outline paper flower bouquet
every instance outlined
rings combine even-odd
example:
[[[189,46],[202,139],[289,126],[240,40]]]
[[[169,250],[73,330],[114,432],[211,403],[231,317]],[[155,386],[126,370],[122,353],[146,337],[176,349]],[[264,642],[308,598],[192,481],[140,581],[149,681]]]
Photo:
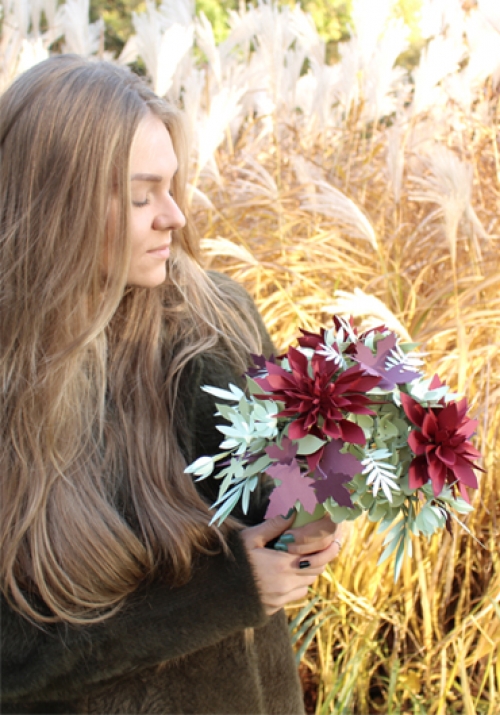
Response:
[[[222,523],[240,500],[244,514],[262,472],[270,476],[275,482],[266,514],[267,519],[297,507],[296,526],[329,513],[334,522],[353,520],[363,513],[373,522],[380,522],[380,532],[390,527],[379,563],[395,553],[395,580],[399,575],[405,552],[411,555],[411,533],[429,535],[449,524],[454,512],[467,513],[471,508],[466,488],[478,488],[474,460],[481,456],[469,440],[478,424],[467,416],[467,399],[457,401],[437,376],[428,380],[418,371],[421,364],[413,344],[400,342],[397,335],[383,326],[359,334],[352,320],[334,317],[334,326],[316,334],[303,331],[297,345],[275,361],[254,356],[255,367],[247,371],[245,392],[233,384],[226,390],[206,385],[202,389],[222,401],[215,406],[225,422],[217,427],[224,437],[217,455],[200,457],[185,470],[201,480],[213,474],[221,481],[212,522]]]

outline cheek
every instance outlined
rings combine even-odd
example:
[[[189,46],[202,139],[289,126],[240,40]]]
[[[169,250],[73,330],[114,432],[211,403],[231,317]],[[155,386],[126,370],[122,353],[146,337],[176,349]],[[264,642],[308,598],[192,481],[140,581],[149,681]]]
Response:
[[[115,253],[118,237],[117,238],[118,214],[118,203],[117,199],[111,198],[108,204],[108,210],[105,236],[102,249],[102,266],[103,276],[104,274],[107,278],[116,262]]]
[[[131,264],[143,259],[146,253],[151,247],[151,239],[149,230],[151,219],[146,207],[136,211],[132,210],[132,214],[129,220],[129,228],[128,226],[130,244],[131,258]]]

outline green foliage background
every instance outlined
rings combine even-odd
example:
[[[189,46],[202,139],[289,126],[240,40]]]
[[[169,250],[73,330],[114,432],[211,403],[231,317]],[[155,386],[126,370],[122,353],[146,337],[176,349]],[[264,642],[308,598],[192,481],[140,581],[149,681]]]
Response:
[[[337,56],[337,42],[347,39],[350,31],[352,0],[301,0],[297,3],[293,0],[277,0],[277,4],[281,6],[298,4],[303,10],[311,14],[321,37],[326,44],[327,60],[334,61]],[[106,47],[111,51],[119,54],[133,29],[131,13],[144,11],[146,5],[144,0],[90,0],[90,15],[92,22],[102,16],[106,26]],[[243,0],[195,0],[196,14],[203,12],[212,24],[217,43],[223,41],[228,33],[228,16],[230,11],[243,9],[246,4]],[[396,0],[393,12],[395,16],[403,17],[412,31],[412,43],[418,47],[420,40],[417,25],[422,0]]]

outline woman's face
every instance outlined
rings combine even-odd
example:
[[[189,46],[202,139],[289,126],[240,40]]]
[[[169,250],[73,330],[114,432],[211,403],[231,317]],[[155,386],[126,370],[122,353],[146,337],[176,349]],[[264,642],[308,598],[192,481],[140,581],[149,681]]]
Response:
[[[177,160],[169,133],[161,120],[153,114],[148,114],[139,124],[131,149],[130,167],[131,197],[132,202],[129,225],[131,245],[131,256],[126,285],[152,288],[164,282],[166,277],[166,261],[168,260],[173,230],[182,228],[185,224],[185,218],[171,194],[173,177],[177,169]],[[117,208],[117,199],[111,199],[109,219],[110,225],[115,220]]]

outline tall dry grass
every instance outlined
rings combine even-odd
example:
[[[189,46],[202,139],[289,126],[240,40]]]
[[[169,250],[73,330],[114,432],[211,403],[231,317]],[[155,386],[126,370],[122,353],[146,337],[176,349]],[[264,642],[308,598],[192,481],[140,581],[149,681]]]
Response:
[[[279,142],[272,137],[256,151],[248,150],[248,142],[218,153],[220,181],[203,183],[215,207],[198,213],[211,263],[244,283],[255,298],[278,346],[284,347],[297,335],[299,326],[312,329],[329,324],[333,312],[341,311],[393,325],[422,345],[430,373],[436,371],[455,389],[466,394],[479,424],[477,442],[484,455],[485,473],[467,525],[472,535],[455,523],[452,537],[447,533],[415,542],[415,558],[405,564],[400,584],[393,584],[390,564],[377,567],[382,538],[368,522],[357,523],[341,556],[315,587],[318,600],[306,606],[296,625],[303,661],[318,688],[315,712],[450,713],[500,713],[500,496],[499,441],[500,419],[500,292],[498,139],[492,127],[500,115],[495,97],[490,127],[464,118],[460,133],[444,135],[424,158],[412,146],[412,126],[408,125],[400,199],[396,201],[387,172],[387,156],[394,131],[382,125],[367,127],[352,113],[327,145],[320,143],[303,147],[300,128],[289,117]],[[473,185],[471,200],[485,233],[477,230],[449,189],[450,208],[422,200],[423,188],[434,185],[433,160],[442,159],[454,180],[459,166],[470,165]],[[338,187],[363,213],[373,231],[350,206],[345,221],[329,186]],[[306,158],[320,178],[308,180],[296,168],[297,156]],[[450,229],[445,219],[455,210],[458,224]],[[440,193],[446,197],[446,183],[438,175]]]
[[[452,532],[415,540],[415,558],[406,562],[399,583],[393,584],[391,563],[376,566],[383,538],[371,523],[358,521],[348,535],[341,555],[318,581],[309,600],[289,611],[309,712],[451,715],[500,712],[500,465],[500,140],[500,13],[495,0],[480,0],[463,10],[460,0],[423,0],[420,32],[424,48],[418,65],[410,72],[396,62],[408,48],[408,27],[391,16],[391,1],[354,0],[352,39],[340,46],[338,65],[325,64],[325,49],[312,23],[300,10],[280,9],[268,3],[231,15],[231,31],[226,42],[216,46],[208,21],[193,17],[191,3],[165,0],[158,8],[151,2],[135,21],[136,31],[118,61],[131,62],[141,55],[154,86],[184,107],[193,147],[190,195],[208,265],[224,270],[244,284],[255,298],[278,347],[285,347],[303,329],[328,325],[334,312],[351,313],[366,322],[383,322],[422,345],[429,372],[438,372],[454,389],[466,395],[479,424],[476,443],[483,453],[485,473],[465,528],[454,522]],[[16,30],[13,0],[8,3],[10,33],[4,41],[4,85],[30,60],[29,43],[49,53],[48,38],[35,37],[32,25]],[[66,48],[95,53],[95,27],[80,27],[79,34],[66,30]],[[73,16],[60,10],[49,30],[59,37]],[[22,46],[21,63],[13,50]]]
[[[317,602],[306,607],[296,626],[308,624],[296,642],[315,631],[309,650],[301,654],[319,689],[315,712],[420,712],[440,714],[485,712],[491,715],[500,712],[500,493],[500,352],[500,292],[498,140],[491,127],[465,121],[459,136],[447,135],[440,144],[448,153],[423,159],[407,145],[400,201],[396,201],[387,176],[387,155],[392,132],[384,126],[371,127],[369,137],[363,124],[352,115],[327,145],[309,145],[303,153],[300,128],[289,123],[279,144],[272,140],[247,156],[247,144],[218,154],[221,182],[203,185],[215,208],[198,214],[211,264],[230,273],[252,292],[278,346],[286,347],[302,327],[311,329],[330,324],[332,312],[340,311],[390,324],[422,345],[429,372],[438,372],[453,388],[467,395],[474,415],[479,419],[477,443],[484,455],[485,473],[467,525],[472,535],[455,522],[452,532],[417,541],[413,560],[406,563],[400,583],[393,585],[390,565],[376,566],[382,539],[368,522],[355,525],[341,556],[316,586]],[[488,234],[480,235],[463,212],[454,231],[447,234],[446,215],[437,201],[425,203],[415,198],[433,178],[432,161],[438,156],[448,163],[452,178],[456,178],[455,158],[470,165],[473,172],[472,204]],[[344,223],[334,200],[320,184],[309,182],[293,169],[297,153],[306,155],[325,183],[341,189],[367,217],[373,230],[352,228],[358,216],[353,212]],[[498,122],[498,105],[491,108]]]
[[[430,373],[436,371],[456,390],[467,395],[474,415],[479,419],[477,442],[484,455],[485,472],[466,530],[454,522],[453,532],[415,541],[415,557],[406,563],[399,583],[393,583],[390,563],[377,568],[382,538],[368,521],[354,525],[342,554],[313,589],[315,597],[300,609],[291,609],[292,627],[311,713],[424,713],[442,715],[500,712],[500,494],[500,352],[500,228],[499,93],[490,74],[478,83],[469,108],[450,98],[445,88],[435,105],[415,110],[413,87],[401,80],[402,103],[387,117],[369,116],[361,87],[356,102],[333,109],[343,116],[322,128],[303,112],[273,106],[267,115],[248,117],[238,135],[221,146],[216,154],[217,178],[203,175],[199,185],[214,205],[196,212],[210,264],[229,272],[252,292],[278,346],[286,347],[302,327],[312,329],[329,324],[333,312],[350,313],[373,322],[386,322],[422,345]]]

